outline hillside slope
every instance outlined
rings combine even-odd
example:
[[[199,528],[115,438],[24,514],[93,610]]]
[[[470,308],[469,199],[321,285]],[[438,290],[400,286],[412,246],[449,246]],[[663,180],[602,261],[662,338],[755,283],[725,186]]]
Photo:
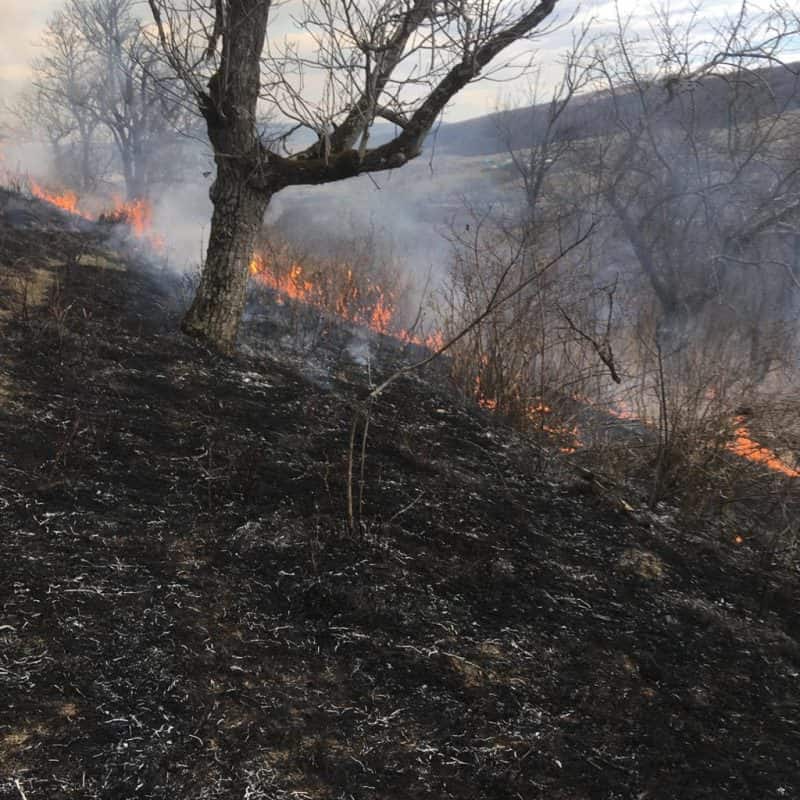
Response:
[[[56,219],[15,213],[0,216],[0,444],[0,798],[474,798],[775,798],[800,796],[800,615],[797,575],[762,574],[751,551],[643,512],[631,514],[572,480],[557,454],[523,441],[424,376],[397,383],[374,411],[368,446],[362,532],[351,535],[344,524],[346,453],[353,403],[367,391],[366,371],[343,355],[315,374],[269,354],[251,330],[246,356],[224,361],[176,333],[174,285],[157,271],[110,245],[101,229],[71,230]]]
[[[473,156],[488,156],[531,147],[538,143],[548,124],[550,98],[544,102],[526,107],[510,109],[440,126],[427,145],[450,155]],[[625,93],[623,87],[618,87],[613,98],[603,91],[583,94],[575,98],[566,109],[555,128],[555,138],[564,140],[583,139],[606,135],[615,128],[614,118],[617,113],[634,116],[641,112],[641,102],[635,92]],[[749,71],[748,85],[761,87],[758,97],[753,97],[749,111],[753,116],[774,114],[778,111],[797,111],[800,106],[798,87],[800,63],[783,64]],[[729,124],[730,87],[722,76],[704,77],[693,86],[696,107],[703,109],[702,122],[712,128]],[[666,96],[667,87],[651,86],[650,95],[654,107]],[[672,118],[677,125],[684,121],[680,104],[676,104]]]

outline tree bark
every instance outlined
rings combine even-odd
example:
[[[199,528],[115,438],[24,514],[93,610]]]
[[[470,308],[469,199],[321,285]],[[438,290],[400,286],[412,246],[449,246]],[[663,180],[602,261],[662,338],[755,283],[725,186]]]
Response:
[[[214,207],[205,264],[196,296],[181,326],[185,333],[207,341],[213,347],[225,353],[233,352],[245,304],[249,268],[256,236],[274,191],[270,186],[255,186],[251,178],[257,167],[260,155],[260,145],[256,123],[256,109],[260,87],[260,59],[264,44],[270,0],[231,0],[228,6],[228,28],[223,39],[219,68],[209,81],[207,93],[202,93],[198,98],[201,111],[206,121],[209,138],[214,150],[217,173],[210,195]]]
[[[194,300],[182,323],[184,333],[206,340],[217,349],[229,354],[234,349],[240,321],[245,307],[250,262],[252,258],[256,235],[261,227],[270,196],[259,190],[250,189],[235,171],[220,168],[211,192],[212,201],[214,206],[206,258],[201,280]]]

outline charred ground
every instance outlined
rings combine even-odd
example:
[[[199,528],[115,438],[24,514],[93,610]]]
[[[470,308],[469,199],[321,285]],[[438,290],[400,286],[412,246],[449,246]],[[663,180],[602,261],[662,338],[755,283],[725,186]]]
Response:
[[[102,229],[70,230],[61,220],[15,213],[0,220],[2,363],[0,374],[0,798],[339,798],[792,798],[800,793],[800,616],[797,574],[762,569],[750,548],[645,512],[629,513],[610,497],[583,490],[553,448],[526,442],[455,398],[441,381],[424,375],[397,382],[374,410],[369,437],[362,531],[347,532],[344,509],[347,444],[354,405],[367,391],[367,371],[331,346],[324,368],[311,373],[259,346],[258,325],[252,326],[245,355],[223,361],[176,333],[176,286],[135,258],[112,250]],[[370,368],[387,370],[398,355],[387,351]]]

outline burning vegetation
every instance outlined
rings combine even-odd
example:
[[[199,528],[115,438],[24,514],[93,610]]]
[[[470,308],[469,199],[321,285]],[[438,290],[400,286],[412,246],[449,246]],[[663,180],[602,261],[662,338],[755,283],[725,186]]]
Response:
[[[736,417],[735,421],[734,440],[728,444],[729,449],[738,456],[765,466],[774,471],[792,478],[800,478],[800,470],[789,465],[774,452],[755,441],[748,429],[746,416],[741,415]]]
[[[390,253],[382,252],[368,239],[341,242],[331,248],[339,252],[326,256],[294,247],[274,230],[267,230],[264,235],[261,249],[253,255],[249,266],[251,278],[257,286],[272,293],[277,303],[298,303],[322,313],[368,329],[377,334],[386,335],[405,343],[414,344],[436,350],[443,344],[441,333],[435,330],[426,334],[421,331],[422,314],[412,306],[414,293],[410,279],[401,279],[401,269]],[[409,326],[407,320],[416,317],[416,323]]]
[[[349,243],[349,255],[325,259],[307,254],[302,264],[293,248],[272,232],[266,234],[262,248],[250,260],[250,275],[257,285],[273,293],[277,303],[298,303],[380,334],[436,351],[453,332],[453,320],[446,331],[435,329],[424,335],[402,323],[413,313],[406,301],[410,286],[399,281],[399,270],[386,259],[374,261],[374,252],[366,253]],[[510,416],[521,427],[544,432],[557,440],[561,453],[574,454],[584,446],[572,403],[566,417],[541,399],[524,400],[522,375],[510,391],[500,386],[509,379],[496,359],[485,351],[476,359],[480,369],[474,373],[472,389],[468,392],[480,406],[488,410]],[[33,179],[28,179],[31,195],[67,213],[106,224],[124,224],[141,240],[155,250],[163,250],[164,240],[152,231],[152,209],[147,201],[114,199],[110,207],[95,214],[87,209],[101,205],[97,200],[81,201],[75,191],[51,191]],[[732,435],[724,446],[731,453],[790,478],[800,477],[800,470],[754,439],[745,416],[735,416]],[[606,413],[623,420],[632,420],[657,428],[656,415],[638,415],[631,410],[631,402],[617,399],[605,407]],[[454,366],[458,371],[465,362],[457,349]],[[576,402],[597,406],[597,402],[574,396]],[[476,329],[475,336],[484,337],[485,327]],[[473,371],[472,361],[467,360],[466,369]],[[497,334],[495,321],[489,324]]]
[[[36,181],[29,178],[28,181],[31,194],[36,197],[68,213],[88,219],[92,217],[79,208],[78,196],[76,192],[69,190],[58,192],[49,191]]]
[[[77,193],[71,190],[56,191],[48,189],[32,178],[26,178],[31,194],[35,197],[67,213],[89,220],[96,220],[102,224],[123,225],[129,228],[136,238],[146,243],[156,251],[164,250],[164,238],[153,231],[153,217],[151,204],[144,199],[125,200],[118,196],[113,197],[109,206],[103,199],[95,197],[80,199]]]
[[[140,25],[135,3],[73,0],[48,25],[46,41],[64,60],[39,62],[27,121],[51,104],[42,126],[57,157],[50,182],[27,181],[28,193],[0,190],[0,528],[0,685],[12,700],[0,706],[0,797],[272,798],[641,798],[794,797],[800,790],[797,721],[800,537],[800,159],[800,68],[779,62],[781,41],[796,42],[800,21],[786,3],[751,23],[747,8],[708,39],[661,16],[650,42],[621,29],[605,41],[577,39],[555,94],[510,121],[490,189],[479,183],[456,212],[439,182],[425,200],[448,243],[430,292],[418,290],[387,235],[335,221],[333,234],[307,209],[296,238],[274,223],[251,237],[278,191],[409,167],[443,107],[515,36],[544,20],[556,3],[502,5],[412,3],[398,16],[390,3],[358,6],[367,38],[352,50],[334,35],[353,23],[349,3],[307,11],[306,32],[322,24],[318,68],[337,78],[317,105],[285,69],[292,60],[261,47],[268,3],[183,4],[152,0],[153,27]],[[95,196],[91,187],[115,185],[130,198],[157,197],[157,180],[180,172],[173,144],[198,85],[215,96],[199,95],[218,163],[233,157],[242,169],[218,170],[206,269],[188,314],[184,282],[152,264],[162,246],[148,201]],[[301,146],[253,127],[257,109],[272,92],[275,108],[293,108],[314,136]],[[368,138],[378,107],[397,135],[383,146]],[[432,48],[431,75],[412,74],[420,45]],[[223,140],[255,144],[236,154],[218,149]],[[264,62],[277,80],[254,80]],[[248,70],[228,62],[237,53],[250,59]],[[465,159],[467,175],[491,170]],[[218,199],[239,192],[236,210]],[[249,311],[239,340],[240,303]]]

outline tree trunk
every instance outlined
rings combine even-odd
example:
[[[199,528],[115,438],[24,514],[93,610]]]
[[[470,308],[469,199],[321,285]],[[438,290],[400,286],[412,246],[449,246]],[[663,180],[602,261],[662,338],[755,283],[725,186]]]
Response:
[[[134,176],[132,160],[126,143],[120,146],[120,157],[122,165],[123,178],[125,186],[126,198],[129,201],[136,199],[134,185]]]
[[[233,350],[245,304],[250,262],[252,258],[255,240],[271,197],[262,190],[256,191],[248,187],[235,170],[218,167],[218,174],[211,191],[211,198],[214,206],[205,265],[195,298],[182,323],[182,328],[185,333],[208,341],[223,352],[229,353]]]
[[[89,192],[93,187],[92,154],[92,145],[91,126],[84,124],[80,124],[81,172],[80,178],[82,192]]]
[[[214,207],[205,264],[197,294],[182,324],[184,333],[203,339],[218,350],[228,354],[233,350],[245,304],[250,262],[256,235],[262,224],[265,211],[276,189],[267,184],[255,185],[250,179],[260,162],[260,145],[256,123],[256,109],[260,88],[261,54],[263,50],[270,4],[270,0],[230,0],[225,22],[219,67],[209,81],[207,94],[202,92],[198,98],[201,112],[205,118],[210,142],[214,150],[217,173],[210,195]]]

